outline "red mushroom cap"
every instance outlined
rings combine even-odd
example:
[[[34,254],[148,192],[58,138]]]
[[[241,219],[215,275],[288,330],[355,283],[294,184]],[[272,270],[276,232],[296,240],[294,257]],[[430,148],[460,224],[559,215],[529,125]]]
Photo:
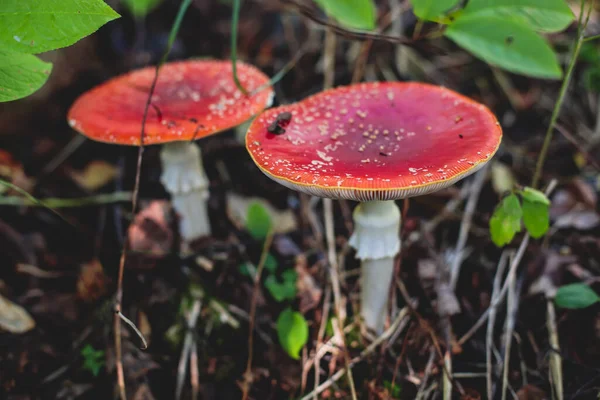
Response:
[[[448,186],[481,168],[495,153],[501,141],[502,129],[492,112],[483,105],[448,89],[423,83],[389,82],[374,82],[335,88],[319,93],[294,104],[269,109],[254,119],[246,135],[246,146],[253,160],[266,175],[289,188],[322,197],[363,201],[397,199],[430,193]]]
[[[270,105],[273,95],[272,87],[268,87],[251,96],[246,96],[238,90],[233,80],[231,62],[216,60],[188,60],[168,63],[161,67],[149,110],[145,129],[144,144],[156,144],[197,139],[234,127],[244,122]],[[77,131],[94,140],[116,144],[139,145],[141,125],[149,91],[155,72],[155,67],[145,67],[114,78],[86,92],[75,101],[68,114],[69,124]],[[237,62],[238,76],[244,88],[250,92],[268,83],[269,78],[253,66]]]

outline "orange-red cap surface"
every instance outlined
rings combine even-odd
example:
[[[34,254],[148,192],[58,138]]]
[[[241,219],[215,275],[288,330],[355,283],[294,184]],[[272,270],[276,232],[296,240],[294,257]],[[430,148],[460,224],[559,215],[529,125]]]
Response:
[[[497,152],[502,136],[502,129],[492,112],[483,105],[448,89],[423,83],[389,82],[357,84],[328,90],[309,97],[297,103],[270,109],[257,116],[250,126],[246,136],[246,146],[253,160],[265,174],[289,188],[322,197],[363,201],[397,199],[430,193],[448,186],[481,168]]]
[[[237,126],[257,114],[270,105],[274,93],[270,86],[249,97],[239,91],[233,81],[231,62],[218,60],[189,60],[166,63],[161,68],[146,121],[144,144],[156,144],[197,139]],[[139,145],[142,119],[149,91],[155,72],[155,67],[146,67],[112,79],[90,90],[79,97],[68,112],[68,123],[77,131],[94,140],[116,144]],[[269,78],[253,66],[238,61],[238,76],[244,88],[250,92],[268,83]]]

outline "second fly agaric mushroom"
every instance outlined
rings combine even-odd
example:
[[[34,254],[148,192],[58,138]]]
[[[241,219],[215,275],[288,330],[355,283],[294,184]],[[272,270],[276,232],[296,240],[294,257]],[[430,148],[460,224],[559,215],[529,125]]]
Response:
[[[193,141],[239,125],[271,105],[274,90],[269,86],[249,97],[242,94],[233,82],[231,62],[218,60],[189,60],[168,63],[162,66],[152,98],[145,127],[144,145],[163,144],[161,151],[162,172],[161,181],[172,197],[173,206],[181,218],[180,232],[184,240],[188,241],[211,233],[207,212],[208,184],[202,163],[200,149]],[[112,79],[86,92],[75,101],[68,114],[68,120],[71,127],[93,140],[115,144],[139,146],[143,114],[155,72],[155,67],[145,67]],[[268,83],[270,78],[252,66],[238,61],[237,66],[239,80],[245,89],[251,92]]]
[[[378,333],[383,329],[389,290],[393,275],[393,259],[400,250],[400,211],[394,200],[430,193],[449,186],[479,169],[494,155],[501,141],[502,130],[495,116],[483,105],[450,90],[428,84],[395,82],[372,82],[331,89],[309,97],[297,103],[269,109],[254,119],[247,132],[246,146],[253,160],[266,175],[288,188],[325,198],[354,200],[360,202],[353,214],[355,228],[349,242],[361,262],[361,314],[366,327]]]

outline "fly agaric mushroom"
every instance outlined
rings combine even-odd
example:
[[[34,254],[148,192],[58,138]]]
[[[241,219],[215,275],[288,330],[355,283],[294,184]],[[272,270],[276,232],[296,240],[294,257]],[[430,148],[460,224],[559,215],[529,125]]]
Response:
[[[181,218],[180,232],[185,242],[211,233],[207,212],[208,182],[202,163],[200,149],[193,141],[239,125],[271,105],[274,92],[270,86],[250,96],[243,95],[233,82],[231,61],[214,60],[189,60],[168,63],[162,66],[151,101],[145,126],[144,145],[163,144],[160,156],[162,164],[161,182],[172,197],[173,206]],[[155,72],[155,67],[145,67],[112,79],[90,90],[79,97],[68,112],[68,120],[71,127],[89,138],[97,141],[123,145],[139,146],[142,121],[146,103]],[[237,62],[238,77],[245,89],[251,92],[268,83],[269,78],[253,66]]]
[[[349,241],[361,262],[361,315],[367,328],[380,333],[384,325],[389,288],[393,277],[393,259],[400,250],[400,211],[394,200],[430,193],[449,186],[480,169],[495,153],[501,141],[502,130],[495,116],[483,105],[450,90],[428,84],[399,82],[370,82],[332,89],[316,94],[297,103],[269,109],[254,119],[246,134],[246,147],[255,163],[270,178],[291,189],[326,198],[360,201],[353,214],[355,227]]]

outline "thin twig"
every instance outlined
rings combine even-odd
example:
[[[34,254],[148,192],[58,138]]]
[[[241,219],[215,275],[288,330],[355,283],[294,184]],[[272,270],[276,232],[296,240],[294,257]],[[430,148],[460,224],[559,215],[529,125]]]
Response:
[[[340,338],[347,376],[353,400],[357,399],[354,382],[351,370],[349,357],[343,332],[344,321],[345,317],[341,302],[341,295],[339,275],[339,266],[337,260],[335,249],[335,244],[333,220],[333,208],[332,199],[323,199],[325,218],[325,234],[327,242],[327,252],[328,256],[330,277],[333,289],[334,301],[336,316],[334,323],[338,325],[340,334]]]
[[[384,41],[392,43],[408,45],[414,45],[420,40],[425,39],[425,37],[410,39],[403,37],[399,37],[377,33],[357,31],[347,29],[333,22],[321,18],[316,15],[310,7],[297,0],[282,0],[282,3],[286,3],[296,8],[298,12],[307,18],[320,25],[330,29],[337,34],[352,40],[356,40],[360,41],[371,40]]]
[[[516,275],[510,275],[510,280],[507,279],[508,284],[507,305],[506,309],[507,315],[504,334],[505,338],[502,383],[501,399],[506,400],[507,390],[509,385],[508,381],[509,365],[512,340],[512,332],[514,331],[515,317],[516,311],[518,308],[518,296],[516,288]]]
[[[319,351],[322,345],[323,338],[325,333],[329,317],[330,304],[331,296],[331,289],[327,287],[324,298],[323,303],[323,310],[321,319],[321,323],[318,334],[317,339],[317,343],[315,349],[314,368],[315,384],[315,388],[319,387],[320,373],[320,362],[321,356]],[[317,395],[316,393],[314,399],[317,400]]]
[[[73,198],[51,198],[37,199],[33,200],[29,197],[11,196],[4,196],[0,197],[0,206],[22,206],[35,207],[58,208],[71,208],[98,205],[113,204],[123,202],[128,202],[132,200],[132,192],[128,191],[123,192],[118,192],[103,194],[99,194],[85,197]]]
[[[551,347],[550,356],[550,370],[553,393],[556,397],[557,400],[563,400],[564,396],[563,387],[562,362],[560,351],[560,345],[556,323],[556,319],[554,305],[552,299],[547,299],[547,326],[549,339],[549,343]]]
[[[167,59],[178,32],[184,15],[192,0],[183,0],[178,11],[176,18],[170,32],[167,47],[160,61],[156,66],[153,80],[148,95],[144,110],[140,133],[140,143],[138,155],[134,188],[132,198],[132,209],[131,213],[135,214],[139,192],[141,169],[144,148],[145,126],[151,101],[158,77],[160,68]],[[117,381],[121,400],[126,400],[126,392],[122,360],[121,325],[121,311],[123,295],[123,279],[125,263],[129,245],[129,241],[125,238],[119,263],[117,287],[115,298],[114,332]]]
[[[492,399],[493,385],[492,374],[493,376],[492,359],[493,337],[497,305],[493,307],[490,305],[490,313],[488,321],[486,339],[486,382],[488,399]],[[502,280],[502,277],[507,264],[509,253],[508,251],[503,251],[499,260],[494,279],[492,293],[492,303],[495,303],[496,299],[498,298]]]
[[[238,29],[239,17],[241,5],[241,0],[233,0],[233,5],[231,27],[231,35],[230,54],[232,65],[232,70],[233,78],[234,82],[237,87],[245,96],[249,95],[248,91],[244,88],[239,79],[237,72],[237,43]]]
[[[488,175],[489,163],[477,172],[470,187],[470,194],[465,207],[465,210],[461,224],[453,260],[450,269],[450,289],[454,291],[459,277],[461,264],[463,260],[463,256],[464,248],[466,244],[471,226],[473,217],[482,188]]]
[[[248,351],[248,356],[246,368],[244,375],[243,390],[242,400],[247,400],[251,384],[253,379],[251,370],[252,366],[253,352],[253,342],[254,338],[253,334],[254,328],[256,311],[258,299],[258,295],[261,277],[273,238],[273,230],[271,229],[267,235],[264,242],[262,251],[254,279],[253,293],[250,305],[249,322]]]

